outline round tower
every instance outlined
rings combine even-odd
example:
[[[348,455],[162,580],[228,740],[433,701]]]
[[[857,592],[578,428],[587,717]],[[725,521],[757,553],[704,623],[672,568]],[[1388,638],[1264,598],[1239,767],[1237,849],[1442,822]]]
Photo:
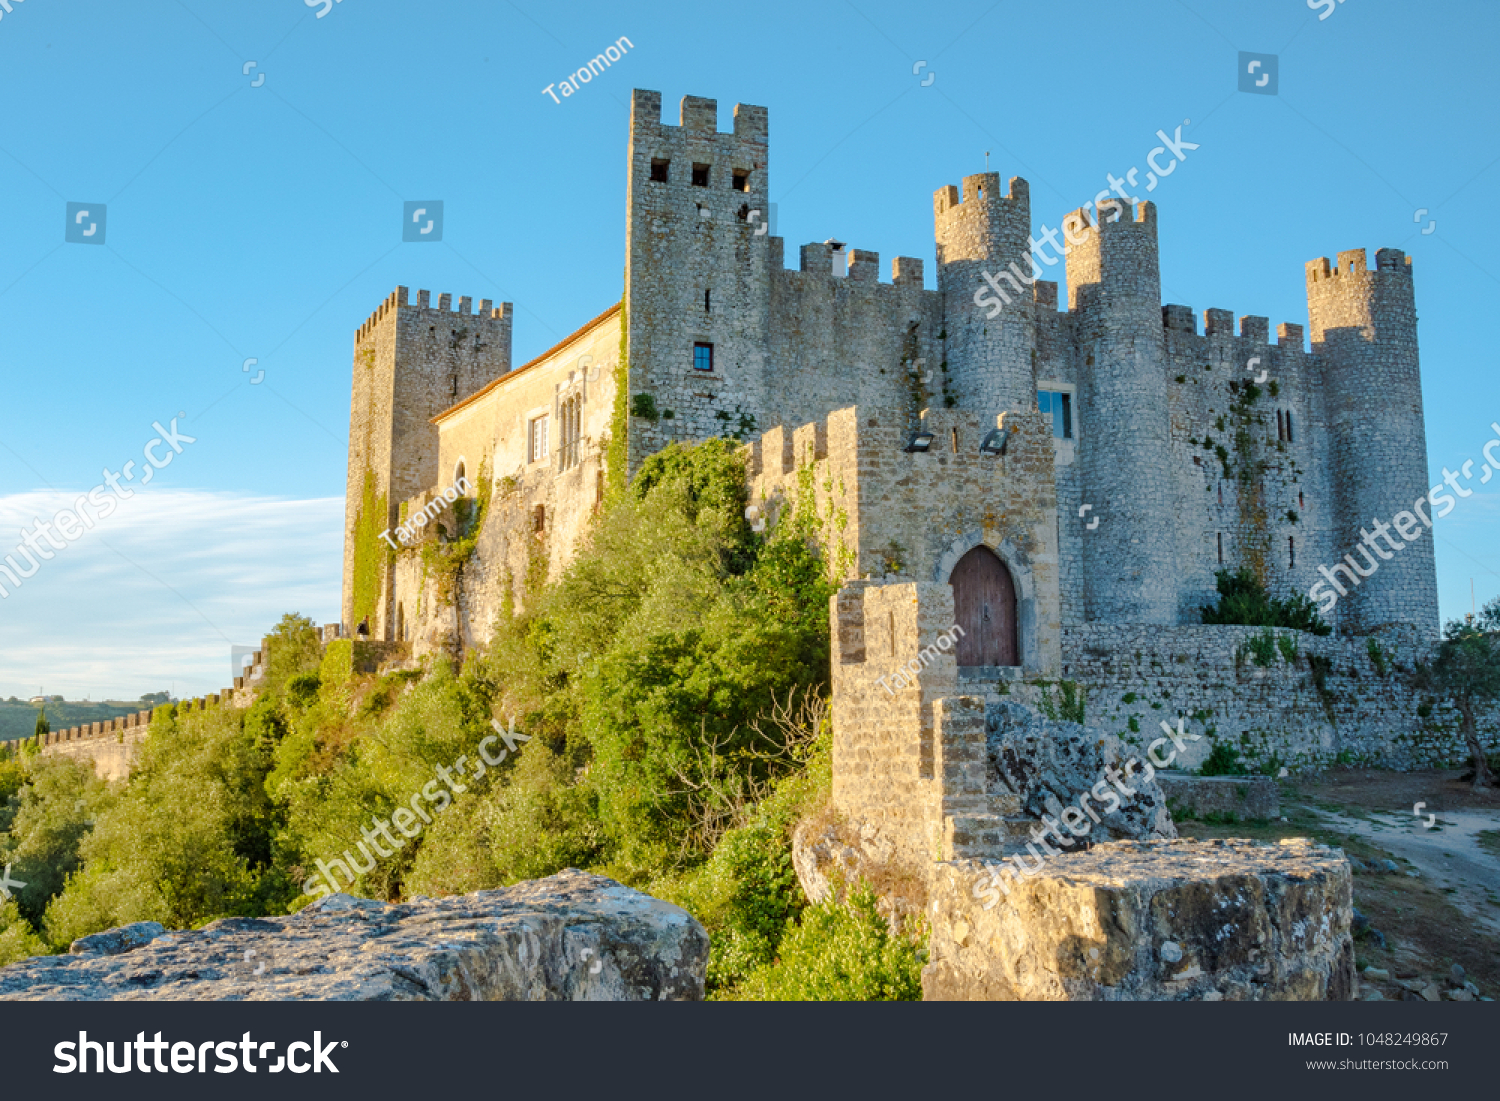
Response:
[[[1176,624],[1178,613],[1175,537],[1178,530],[1171,467],[1170,427],[1155,206],[1143,201],[1133,213],[1129,201],[1102,201],[1097,218],[1081,209],[1063,220],[1069,247],[1067,269],[1070,310],[1074,316],[1080,403],[1075,418],[1083,503],[1090,505],[1098,526],[1082,532],[1085,619],[1121,623]],[[1083,523],[1078,517],[1059,516],[1059,524]]]
[[[1011,177],[1009,195],[1001,195],[999,173],[983,173],[963,178],[962,191],[950,184],[934,193],[934,209],[939,291],[943,302],[948,382],[959,406],[988,416],[1009,410],[1031,410],[1037,405],[1033,361],[1034,336],[1032,284],[1038,275],[1029,251],[1030,219],[1028,182],[1019,177]]]
[[[1335,552],[1348,555],[1324,574],[1332,591],[1345,590],[1336,607],[1340,628],[1361,633],[1388,623],[1413,623],[1436,635],[1439,623],[1432,533],[1408,543],[1378,530],[1427,494],[1429,487],[1411,262],[1400,249],[1378,249],[1375,270],[1367,270],[1365,249],[1340,252],[1334,265],[1325,257],[1306,264],[1311,350],[1321,361],[1326,399],[1333,482],[1340,492],[1332,507]]]

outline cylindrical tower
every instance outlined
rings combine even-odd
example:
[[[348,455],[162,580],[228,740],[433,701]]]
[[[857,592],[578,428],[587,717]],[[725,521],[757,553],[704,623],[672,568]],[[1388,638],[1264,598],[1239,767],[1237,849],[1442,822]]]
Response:
[[[1120,623],[1173,624],[1177,622],[1176,522],[1171,464],[1170,431],[1155,206],[1143,201],[1133,215],[1129,201],[1102,201],[1097,220],[1084,209],[1067,216],[1069,307],[1075,318],[1080,392],[1074,427],[1082,470],[1082,503],[1091,505],[1090,525],[1097,518],[1098,526],[1082,532],[1085,619]],[[1059,524],[1083,524],[1081,517],[1059,516]]]
[[[1340,252],[1334,266],[1325,256],[1306,265],[1312,353],[1321,359],[1327,405],[1333,484],[1340,490],[1333,509],[1335,553],[1347,553],[1355,570],[1331,568],[1330,588],[1347,590],[1336,606],[1341,629],[1364,632],[1388,623],[1412,623],[1436,634],[1439,622],[1433,541],[1430,533],[1409,543],[1379,529],[1423,497],[1429,488],[1411,262],[1400,249],[1377,250],[1375,271],[1367,270],[1364,249]]]
[[[949,384],[959,406],[987,417],[1009,410],[1035,409],[1036,395],[1032,356],[1034,346],[1033,299],[1031,285],[1037,277],[1029,249],[1030,221],[1028,184],[1023,178],[1011,177],[1009,195],[1001,195],[999,173],[984,173],[963,178],[962,191],[950,184],[933,195],[939,291],[942,296]]]

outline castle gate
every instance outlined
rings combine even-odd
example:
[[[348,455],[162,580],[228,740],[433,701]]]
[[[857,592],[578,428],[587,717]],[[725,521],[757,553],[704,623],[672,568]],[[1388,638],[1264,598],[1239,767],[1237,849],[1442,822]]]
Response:
[[[1017,630],[1017,602],[1015,588],[1010,572],[1000,558],[986,546],[976,546],[965,554],[954,567],[950,579],[954,592],[956,623],[964,632],[957,641],[956,654],[958,666],[1016,666],[1020,664]]]

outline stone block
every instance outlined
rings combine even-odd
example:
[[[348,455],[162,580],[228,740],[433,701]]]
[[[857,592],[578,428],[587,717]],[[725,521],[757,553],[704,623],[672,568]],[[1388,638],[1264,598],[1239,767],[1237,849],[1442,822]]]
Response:
[[[1350,868],[1342,853],[1302,838],[1274,844],[1240,840],[1111,842],[1082,853],[1053,856],[1030,877],[1004,876],[1001,888],[990,884],[1000,865],[976,859],[937,865],[930,888],[931,960],[922,973],[925,1000],[1153,1001],[1158,1000],[1352,1000],[1356,987],[1352,944]]]
[[[1158,771],[1156,779],[1167,799],[1169,812],[1176,818],[1202,819],[1214,815],[1241,821],[1274,819],[1280,816],[1279,790],[1274,780],[1266,776],[1196,776],[1191,774]]]

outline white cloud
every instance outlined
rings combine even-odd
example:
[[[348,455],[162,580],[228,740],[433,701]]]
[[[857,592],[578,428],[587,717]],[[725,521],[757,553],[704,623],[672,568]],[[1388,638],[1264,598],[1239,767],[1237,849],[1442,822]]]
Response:
[[[230,645],[256,645],[285,612],[299,612],[321,623],[339,619],[344,510],[343,498],[292,500],[163,488],[142,490],[46,561],[17,587],[2,573],[0,582],[11,594],[0,600],[0,696],[33,694],[40,688],[69,697],[137,699],[144,692],[173,687],[182,697],[216,691],[230,684]],[[0,497],[0,561],[9,555],[25,569],[29,562],[15,550],[22,528],[72,506],[80,492],[36,491]]]

